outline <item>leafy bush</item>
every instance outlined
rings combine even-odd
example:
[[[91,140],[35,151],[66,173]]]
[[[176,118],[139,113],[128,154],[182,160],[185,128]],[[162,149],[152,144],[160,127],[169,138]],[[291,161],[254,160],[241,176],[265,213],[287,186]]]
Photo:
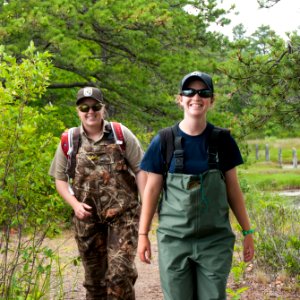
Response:
[[[46,235],[54,235],[59,229],[60,220],[65,214],[65,206],[62,200],[58,197],[54,188],[53,182],[47,173],[58,139],[51,134],[64,126],[51,115],[55,109],[50,106],[43,107],[38,104],[48,85],[51,66],[49,53],[36,53],[33,43],[22,55],[22,60],[18,61],[13,57],[6,54],[3,47],[0,48],[0,77],[2,81],[0,88],[0,112],[2,117],[0,124],[1,137],[0,144],[0,199],[1,203],[0,222],[1,231],[0,238],[0,298],[11,299],[20,299],[19,295],[26,295],[27,299],[39,299],[42,293],[39,284],[42,274],[45,281],[49,273],[49,263],[44,263],[43,256],[47,256],[42,243]]]
[[[300,271],[300,211],[296,209],[291,205],[285,205],[282,198],[273,194],[259,193],[252,193],[247,195],[250,217],[257,230],[255,237],[256,243],[256,254],[255,259],[260,267],[274,272],[278,272],[283,269],[287,271],[292,275],[297,275]]]

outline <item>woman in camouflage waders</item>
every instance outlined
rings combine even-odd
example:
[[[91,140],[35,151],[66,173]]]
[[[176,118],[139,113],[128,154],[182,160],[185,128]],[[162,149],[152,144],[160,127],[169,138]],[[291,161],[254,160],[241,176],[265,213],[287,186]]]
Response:
[[[72,184],[73,193],[70,191],[66,172],[67,160],[59,144],[49,172],[55,179],[57,189],[62,198],[74,209],[74,219],[75,237],[85,271],[85,278],[84,285],[86,289],[86,299],[91,300],[117,299],[128,300],[134,300],[135,296],[133,287],[137,277],[137,273],[134,263],[137,245],[137,234],[140,205],[138,198],[138,188],[141,193],[145,185],[146,174],[140,171],[139,166],[143,152],[137,139],[128,128],[121,124],[126,146],[124,153],[116,142],[110,123],[103,119],[105,109],[102,94],[98,88],[86,87],[78,91],[76,104],[78,113],[81,123],[79,137],[80,142],[76,158],[76,165],[75,174]]]
[[[157,231],[160,277],[165,300],[219,300],[226,299],[226,285],[231,266],[235,238],[229,222],[229,206],[243,229],[244,239],[244,261],[248,263],[254,256],[254,245],[250,223],[246,210],[242,193],[237,178],[236,166],[243,162],[237,145],[228,131],[222,130],[217,137],[212,138],[217,129],[206,120],[206,115],[214,100],[212,78],[207,74],[198,71],[187,74],[181,81],[178,103],[184,112],[184,119],[173,127],[175,150],[170,164],[167,168],[167,175],[165,180],[165,166],[164,143],[160,134],[153,139],[141,163],[141,169],[148,172],[148,178],[143,197],[143,202],[139,228],[138,255],[143,262],[150,263],[151,255],[151,247],[148,235],[161,191],[163,195],[159,204],[159,223]]]

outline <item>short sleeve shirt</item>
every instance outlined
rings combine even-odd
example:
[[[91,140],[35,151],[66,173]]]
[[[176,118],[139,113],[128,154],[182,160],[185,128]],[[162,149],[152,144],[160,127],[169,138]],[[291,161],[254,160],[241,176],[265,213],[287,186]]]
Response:
[[[126,149],[124,155],[125,158],[131,171],[135,174],[140,170],[139,166],[144,153],[142,148],[138,140],[134,134],[125,126],[122,123],[121,125],[124,137],[124,140],[126,144]],[[67,164],[67,159],[62,150],[61,143],[59,143],[53,160],[50,167],[49,171],[49,175],[55,178],[61,180],[66,181],[68,180],[67,176],[65,172]],[[88,140],[91,144],[95,144],[101,141],[103,135],[96,141],[89,139],[84,131],[81,125],[80,130],[81,137]],[[108,121],[104,121],[104,128],[108,124]]]
[[[202,173],[208,170],[208,139],[214,126],[208,122],[205,130],[199,135],[191,136],[183,132],[177,124],[178,133],[182,138],[182,147],[184,151],[184,161],[183,174],[190,174],[194,175]],[[243,163],[243,160],[239,149],[233,137],[229,133],[220,136],[219,146],[220,144],[219,153],[219,165],[220,169],[223,173]],[[142,170],[149,172],[160,174],[164,174],[164,159],[161,150],[161,143],[159,133],[152,140],[145,154],[140,166]],[[169,172],[174,174],[175,164],[175,160],[172,156]]]

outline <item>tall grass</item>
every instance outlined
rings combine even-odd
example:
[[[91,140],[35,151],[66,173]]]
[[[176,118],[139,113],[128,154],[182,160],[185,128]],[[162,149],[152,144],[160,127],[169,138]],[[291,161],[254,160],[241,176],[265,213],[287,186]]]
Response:
[[[65,289],[64,285],[66,281],[64,277],[64,273],[65,269],[69,268],[70,264],[78,264],[78,258],[71,257],[62,261],[59,252],[59,245],[55,245],[54,249],[49,246],[46,236],[46,231],[42,233],[34,230],[34,233],[26,234],[21,230],[15,230],[10,229],[1,232],[0,237],[0,300],[33,300],[64,299]],[[68,286],[68,293],[73,293],[78,277],[78,266],[77,269],[77,275],[73,273],[71,282],[72,286]],[[74,295],[74,299],[78,298]]]
[[[300,211],[294,201],[278,195],[279,190],[296,189],[300,189],[300,166],[297,168],[292,168],[291,163],[292,153],[291,149],[294,147],[300,150],[300,139],[288,139],[282,140],[270,139],[268,140],[258,140],[249,142],[249,157],[246,165],[239,168],[240,179],[240,183],[245,196],[248,211],[252,225],[257,230],[254,235],[255,241],[255,257],[253,262],[256,267],[271,278],[275,278],[284,273],[293,278],[293,288],[296,293],[300,291]],[[239,232],[240,228],[236,220],[233,218],[233,227],[237,233],[237,240],[236,251],[240,253],[240,257],[234,259],[232,271],[234,281],[241,281],[244,275],[245,267],[242,261],[242,244],[243,238]],[[283,162],[290,165],[281,167],[278,165],[278,148],[282,147],[283,158]],[[268,142],[270,149],[270,161],[266,162],[264,154],[264,145]],[[255,154],[255,144],[258,144],[260,148],[260,158],[256,161]]]

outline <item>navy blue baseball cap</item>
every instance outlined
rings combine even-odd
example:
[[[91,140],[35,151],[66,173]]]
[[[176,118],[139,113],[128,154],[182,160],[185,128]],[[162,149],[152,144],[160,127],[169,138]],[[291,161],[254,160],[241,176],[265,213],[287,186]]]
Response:
[[[203,72],[198,71],[194,71],[184,76],[180,83],[180,91],[181,91],[186,88],[186,87],[190,82],[195,80],[198,79],[204,82],[209,90],[213,93],[215,93],[214,92],[213,82],[211,76]]]

